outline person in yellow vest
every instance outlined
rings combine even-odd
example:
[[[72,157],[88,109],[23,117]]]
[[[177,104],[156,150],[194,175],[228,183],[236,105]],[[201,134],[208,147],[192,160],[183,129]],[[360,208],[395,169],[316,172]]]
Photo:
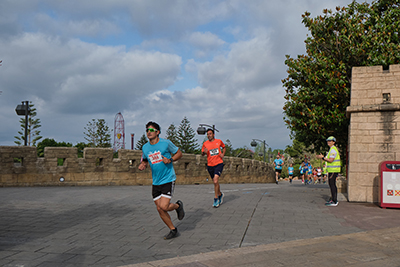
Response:
[[[337,193],[336,180],[341,170],[341,165],[340,156],[338,151],[335,145],[336,141],[336,137],[331,136],[326,139],[327,143],[330,148],[330,149],[327,156],[325,157],[321,154],[316,157],[323,160],[327,162],[328,183],[329,183],[331,193],[332,197],[330,201],[329,201],[324,205],[331,206],[337,206],[338,204],[337,197]]]

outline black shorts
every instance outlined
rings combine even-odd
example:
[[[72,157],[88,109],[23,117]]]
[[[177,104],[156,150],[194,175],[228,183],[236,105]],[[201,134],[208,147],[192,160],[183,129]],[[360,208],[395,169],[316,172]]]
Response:
[[[175,181],[172,182],[160,185],[153,185],[152,187],[152,191],[153,201],[155,201],[163,197],[171,199],[172,197],[175,186]]]
[[[207,166],[208,171],[212,179],[213,179],[215,175],[221,176],[223,169],[224,165],[225,164],[221,163],[215,166]]]
[[[282,169],[275,169],[275,172],[281,173],[282,171]]]

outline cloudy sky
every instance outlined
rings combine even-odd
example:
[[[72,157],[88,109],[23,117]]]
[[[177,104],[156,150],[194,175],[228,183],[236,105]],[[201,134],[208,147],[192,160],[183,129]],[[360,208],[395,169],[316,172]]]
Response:
[[[135,143],[144,132],[146,123],[150,120],[158,122],[162,128],[162,138],[170,124],[179,125],[184,116],[188,118],[194,131],[200,123],[215,125],[219,132],[216,137],[224,141],[229,139],[234,148],[249,146],[253,138],[264,140],[273,148],[284,148],[291,143],[289,131],[283,121],[284,90],[280,79],[286,78],[285,54],[294,57],[305,52],[304,41],[308,32],[301,22],[301,15],[308,10],[313,17],[322,14],[322,9],[348,5],[351,0],[219,0],[168,0],[69,0],[1,0],[0,5],[0,58],[3,62],[0,71],[0,145],[14,145],[14,137],[21,128],[15,109],[21,101],[30,100],[35,106],[42,126],[40,130],[43,137],[73,143],[84,142],[84,127],[93,119],[105,119],[110,128],[114,128],[114,118],[119,111],[125,119],[126,149],[131,147],[130,133],[135,133]],[[200,143],[205,137],[197,136]]]

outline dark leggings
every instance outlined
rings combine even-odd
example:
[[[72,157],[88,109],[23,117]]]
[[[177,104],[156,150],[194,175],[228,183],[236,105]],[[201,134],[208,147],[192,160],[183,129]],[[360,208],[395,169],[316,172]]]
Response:
[[[336,204],[337,202],[337,195],[336,178],[337,180],[338,173],[328,173],[328,180],[331,192],[332,198],[332,202],[333,200]]]

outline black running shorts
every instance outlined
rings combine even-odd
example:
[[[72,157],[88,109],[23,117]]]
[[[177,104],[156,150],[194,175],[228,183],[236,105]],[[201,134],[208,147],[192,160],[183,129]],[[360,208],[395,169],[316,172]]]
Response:
[[[172,182],[160,185],[153,185],[152,188],[153,201],[155,201],[163,197],[171,199],[172,197],[175,185],[175,181]]]
[[[225,164],[221,163],[215,166],[207,166],[208,171],[212,179],[213,179],[215,175],[221,176],[223,169],[224,165]]]

